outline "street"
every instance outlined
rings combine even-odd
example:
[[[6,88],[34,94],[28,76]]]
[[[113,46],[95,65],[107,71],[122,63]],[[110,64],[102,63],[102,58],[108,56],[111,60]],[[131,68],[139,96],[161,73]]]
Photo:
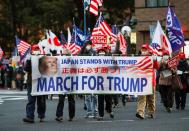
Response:
[[[0,131],[57,131],[61,130],[70,131],[98,131],[96,130],[105,131],[123,131],[121,130],[131,131],[184,131],[188,130],[189,126],[189,97],[187,97],[187,102],[185,111],[176,111],[174,106],[172,114],[165,112],[164,108],[160,100],[159,94],[157,92],[157,110],[156,114],[155,119],[151,119],[145,118],[144,120],[140,120],[135,117],[136,109],[136,102],[127,102],[125,107],[123,107],[121,101],[119,101],[120,108],[113,108],[115,117],[113,120],[106,113],[103,121],[98,121],[92,118],[90,119],[84,119],[85,112],[83,108],[83,102],[80,98],[76,98],[76,116],[73,122],[68,122],[68,113],[67,100],[65,101],[64,116],[64,121],[61,123],[55,121],[55,115],[57,103],[57,96],[54,97],[52,101],[47,99],[47,108],[45,122],[40,123],[36,112],[35,123],[33,124],[23,123],[21,119],[25,117],[25,109],[27,101],[26,91],[19,92],[21,91],[0,90]]]

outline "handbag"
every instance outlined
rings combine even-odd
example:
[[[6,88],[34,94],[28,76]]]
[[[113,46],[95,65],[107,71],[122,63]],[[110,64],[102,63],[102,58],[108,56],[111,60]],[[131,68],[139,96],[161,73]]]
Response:
[[[177,74],[176,74],[172,76],[172,86],[173,90],[181,89],[182,90],[184,88],[180,78]]]

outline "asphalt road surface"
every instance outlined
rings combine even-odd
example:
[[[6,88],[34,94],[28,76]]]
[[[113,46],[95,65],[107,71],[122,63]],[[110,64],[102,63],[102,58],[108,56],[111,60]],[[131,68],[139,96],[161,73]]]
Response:
[[[54,96],[53,100],[47,100],[47,108],[45,122],[41,123],[36,116],[34,124],[23,123],[21,118],[25,117],[25,108],[27,101],[26,91],[21,91],[23,92],[18,91],[0,90],[0,131],[189,131],[189,95],[187,99],[186,109],[183,111],[179,110],[175,110],[175,105],[172,113],[167,113],[160,102],[158,92],[157,95],[157,110],[156,114],[155,119],[148,119],[140,120],[135,117],[136,109],[136,102],[127,102],[125,108],[122,104],[121,101],[119,102],[120,106],[119,108],[113,108],[115,117],[113,120],[106,113],[103,121],[98,121],[92,118],[90,119],[84,119],[85,112],[83,108],[83,100],[79,98],[76,98],[76,116],[73,122],[68,122],[68,114],[67,99],[65,102],[64,116],[64,120],[61,124],[53,119],[55,119],[55,115],[57,103],[57,96]],[[37,116],[37,112],[36,115]]]

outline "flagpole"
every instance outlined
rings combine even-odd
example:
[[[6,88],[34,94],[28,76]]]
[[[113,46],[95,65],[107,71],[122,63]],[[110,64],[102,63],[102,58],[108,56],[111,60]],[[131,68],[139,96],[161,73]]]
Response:
[[[86,27],[87,29],[86,20],[86,13],[85,4],[85,0],[83,0],[83,4],[84,14],[84,31],[85,41],[86,39]]]

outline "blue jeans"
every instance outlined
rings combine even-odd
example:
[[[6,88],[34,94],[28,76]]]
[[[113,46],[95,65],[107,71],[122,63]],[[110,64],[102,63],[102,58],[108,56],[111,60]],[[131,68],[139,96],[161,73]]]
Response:
[[[97,114],[97,97],[94,95],[86,95],[85,97],[85,101],[87,108],[87,114],[90,114],[96,116]]]
[[[46,96],[42,95],[44,96],[31,96],[31,87],[28,87],[27,90],[28,102],[26,106],[26,116],[29,118],[34,119],[35,108],[36,98],[37,100],[37,106],[38,118],[42,119],[43,118],[45,117],[46,107]]]

